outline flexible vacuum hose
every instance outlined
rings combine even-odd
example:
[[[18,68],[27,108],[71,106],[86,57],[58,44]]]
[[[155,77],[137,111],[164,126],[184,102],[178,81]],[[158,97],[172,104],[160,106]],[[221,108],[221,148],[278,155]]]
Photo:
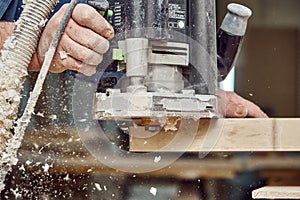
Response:
[[[2,191],[5,186],[3,182],[8,171],[11,171],[11,166],[17,163],[17,158],[11,156],[12,153],[7,151],[12,149],[17,150],[21,144],[12,144],[10,141],[13,136],[11,130],[14,124],[16,118],[21,97],[20,93],[27,74],[27,68],[36,49],[41,32],[43,27],[51,12],[54,8],[58,1],[59,0],[32,0],[27,2],[19,19],[15,24],[15,28],[11,36],[7,39],[1,52],[0,67],[0,152],[1,156],[0,175],[0,191]],[[13,147],[7,148],[9,145]]]

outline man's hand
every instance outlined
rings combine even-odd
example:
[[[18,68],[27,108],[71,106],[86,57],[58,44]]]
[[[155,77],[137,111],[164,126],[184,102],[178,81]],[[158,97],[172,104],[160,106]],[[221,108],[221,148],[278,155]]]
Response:
[[[108,50],[109,46],[108,40],[114,36],[113,28],[95,9],[85,4],[78,4],[75,8],[63,34],[60,42],[50,67],[49,71],[57,73],[62,72],[68,69],[78,71],[86,75],[93,75],[96,71],[96,66],[102,61],[104,53]],[[32,61],[28,68],[30,70],[38,71],[42,64],[46,53],[49,47],[56,30],[68,5],[66,4],[50,19],[41,36],[38,47],[37,52],[33,57]]]
[[[222,90],[219,89],[218,92],[219,107],[220,113],[224,114],[225,117],[234,118],[242,118],[246,117],[259,118],[266,118],[268,117],[258,106],[251,102],[245,99],[233,92],[226,92]]]

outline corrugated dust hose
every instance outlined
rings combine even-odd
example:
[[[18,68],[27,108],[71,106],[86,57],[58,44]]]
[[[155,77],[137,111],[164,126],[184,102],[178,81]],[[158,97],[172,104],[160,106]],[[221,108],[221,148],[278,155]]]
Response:
[[[17,163],[16,152],[20,145],[22,138],[18,140],[14,140],[13,135],[11,130],[15,122],[21,97],[20,93],[27,74],[27,68],[31,60],[33,53],[35,52],[42,29],[51,12],[54,8],[58,1],[59,0],[32,0],[27,2],[19,20],[15,23],[15,28],[11,36],[7,39],[1,52],[0,69],[0,152],[1,156],[0,171],[0,191],[2,191],[5,186],[3,182],[8,171],[10,171],[12,166]]]

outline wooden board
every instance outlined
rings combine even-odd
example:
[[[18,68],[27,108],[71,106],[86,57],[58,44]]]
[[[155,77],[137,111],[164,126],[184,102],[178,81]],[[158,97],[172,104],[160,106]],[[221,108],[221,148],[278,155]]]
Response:
[[[255,199],[300,199],[300,187],[296,186],[266,186],[261,188],[260,188],[253,191],[252,194],[252,198]]]
[[[27,130],[21,149],[19,151],[19,164],[29,168],[25,170],[32,171],[43,170],[42,167],[45,163],[52,163],[49,169],[50,173],[63,174],[67,173],[82,174],[88,174],[91,170],[95,173],[109,175],[113,174],[118,175],[129,175],[131,174],[118,169],[124,169],[129,166],[139,163],[139,169],[148,168],[156,168],[158,163],[174,158],[174,153],[164,154],[159,162],[154,161],[154,155],[142,154],[140,158],[134,157],[124,157],[121,155],[114,161],[116,170],[95,159],[85,147],[78,135],[76,130],[60,127],[53,129],[44,127],[40,130]],[[255,156],[253,154],[246,156],[238,156],[241,154],[212,153],[201,160],[198,153],[187,153],[159,170],[153,170],[145,175],[156,177],[176,177],[188,179],[196,179],[200,177],[215,178],[231,178],[241,171],[264,170],[280,170],[300,170],[300,161],[299,154],[292,154],[286,155],[279,153],[260,153]],[[104,146],[98,151],[106,151],[107,155],[112,155],[116,158],[113,150]],[[269,176],[277,177],[279,172],[275,172]],[[30,165],[26,164],[29,160],[32,164]],[[135,175],[139,172],[134,172]]]
[[[141,126],[138,126],[130,128],[131,137],[130,142],[130,151],[138,152],[161,151],[186,151],[190,152],[207,151],[212,152],[217,151],[224,152],[228,151],[232,152],[237,151],[300,151],[300,118],[281,118],[257,119],[217,119],[211,120],[205,119],[201,119],[198,124],[194,120],[180,122],[177,132],[167,131],[162,130],[158,132],[151,132],[145,131],[145,127]]]

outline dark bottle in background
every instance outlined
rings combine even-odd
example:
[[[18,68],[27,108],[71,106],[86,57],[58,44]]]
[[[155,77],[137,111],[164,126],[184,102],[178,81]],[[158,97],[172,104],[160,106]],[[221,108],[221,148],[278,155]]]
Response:
[[[217,62],[219,74],[218,75],[218,81],[223,81],[227,76],[232,68],[237,57],[242,43],[242,40],[245,34],[249,17],[252,15],[252,11],[248,8],[244,6],[239,4],[232,3],[227,6],[228,11],[224,19],[220,28],[217,32]]]

